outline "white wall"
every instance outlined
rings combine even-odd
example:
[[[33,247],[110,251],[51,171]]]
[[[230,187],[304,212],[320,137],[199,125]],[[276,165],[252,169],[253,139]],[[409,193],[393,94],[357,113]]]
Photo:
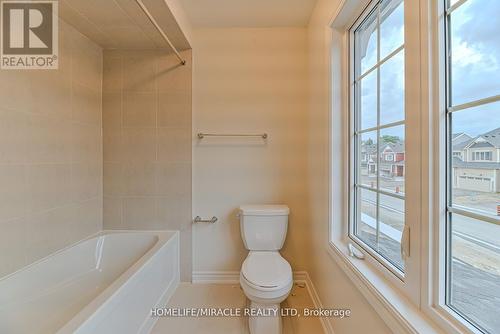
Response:
[[[249,133],[268,132],[269,140],[232,138],[193,140],[193,214],[207,218],[215,215],[220,219],[215,225],[201,224],[194,227],[193,237],[194,271],[239,271],[247,252],[243,247],[236,210],[240,204],[283,203],[291,207],[291,214],[288,235],[283,253],[295,270],[304,270],[308,259],[307,182],[306,162],[307,130],[307,93],[306,28],[222,28],[218,29],[198,29],[193,32],[195,41],[193,83],[193,132]]]
[[[193,272],[222,271],[238,271],[246,254],[242,244],[236,210],[241,203],[285,203],[291,207],[290,227],[283,255],[291,262],[293,270],[308,270],[325,307],[343,307],[352,309],[351,319],[331,320],[336,333],[390,333],[389,329],[327,252],[328,238],[328,126],[329,30],[326,26],[339,1],[319,0],[308,28],[247,28],[195,29],[193,34],[195,46],[193,53],[193,137],[199,131],[228,133],[269,132],[269,139],[266,144],[259,139],[193,139],[193,214],[208,218],[215,214],[220,220],[215,225],[201,224],[193,227]]]
[[[332,318],[332,325],[336,334],[349,333],[391,333],[389,329],[345,274],[336,264],[327,252],[328,243],[329,205],[328,191],[329,177],[328,163],[329,149],[329,81],[330,45],[331,41],[329,23],[340,1],[336,0],[318,0],[308,28],[309,68],[309,131],[308,168],[309,180],[308,203],[310,215],[308,219],[312,235],[310,262],[307,267],[324,307],[347,307],[352,309],[352,318],[339,320]]]

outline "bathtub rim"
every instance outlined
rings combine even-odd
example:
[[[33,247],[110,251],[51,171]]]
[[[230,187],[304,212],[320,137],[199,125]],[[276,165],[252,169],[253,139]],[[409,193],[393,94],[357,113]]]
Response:
[[[139,272],[141,268],[147,264],[160,249],[164,247],[175,239],[180,243],[180,232],[177,230],[101,230],[51,253],[46,256],[7,275],[0,278],[0,283],[5,280],[10,279],[19,274],[33,267],[48,261],[52,258],[74,247],[93,239],[108,235],[121,234],[132,234],[153,235],[157,237],[152,246],[138,259],[134,262],[93,299],[72,317],[67,320],[62,327],[58,329],[56,333],[72,333],[87,321],[116,294],[126,287],[126,282]]]
[[[151,261],[153,257],[159,250],[167,245],[175,239],[179,242],[179,230],[103,230],[72,245],[74,246],[81,242],[104,235],[117,234],[153,234],[158,236],[158,239],[152,247],[140,258],[135,262],[120,275],[107,287],[60,328],[57,330],[56,334],[61,334],[72,333],[85,323],[92,320],[93,316],[111,300],[113,296],[119,294],[122,290],[126,288],[126,283],[136,275],[137,275],[141,268]],[[66,247],[66,249],[71,247]]]
[[[0,283],[5,280],[30,268],[48,260],[49,259],[69,249],[87,241],[97,238],[101,236],[113,234],[129,233],[146,234],[160,234],[162,233],[174,235],[180,232],[177,230],[101,230],[65,246],[39,259],[8,274],[4,276],[0,277]],[[151,249],[155,247],[157,243],[163,239],[159,237],[155,244],[151,248]],[[142,256],[146,256],[147,252],[146,253]]]

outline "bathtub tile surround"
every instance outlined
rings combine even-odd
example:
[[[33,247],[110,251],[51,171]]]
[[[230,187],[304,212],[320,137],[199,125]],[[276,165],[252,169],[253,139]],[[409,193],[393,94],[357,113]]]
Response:
[[[104,209],[104,229],[180,230],[181,252],[181,280],[191,280],[191,113],[191,51],[183,51],[182,55],[187,61],[186,66],[180,66],[176,57],[172,54],[166,55],[164,51],[145,50],[141,51],[128,51],[106,50],[104,54],[103,85]]]
[[[102,157],[101,104],[102,52],[100,47],[60,19],[59,24],[60,61],[58,70],[20,71],[0,71],[0,232],[0,278],[55,251],[102,229]]]

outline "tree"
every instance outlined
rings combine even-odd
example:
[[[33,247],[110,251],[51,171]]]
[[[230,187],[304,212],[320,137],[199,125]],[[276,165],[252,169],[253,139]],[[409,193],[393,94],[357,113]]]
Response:
[[[390,143],[394,144],[400,141],[400,138],[397,136],[388,135],[385,135],[381,136],[381,141],[384,143]]]

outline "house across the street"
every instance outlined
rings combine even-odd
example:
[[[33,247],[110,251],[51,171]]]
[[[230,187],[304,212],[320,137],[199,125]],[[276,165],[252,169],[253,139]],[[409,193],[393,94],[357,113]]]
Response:
[[[485,192],[491,192],[496,193],[500,192],[500,128],[493,130],[473,138],[464,133],[454,134],[452,139],[453,151],[453,159],[452,166],[453,172],[452,176],[453,180],[453,186],[460,189]]]
[[[369,141],[363,142],[361,149],[361,166],[367,176],[377,176],[377,165],[380,167],[380,177],[397,180],[398,179],[403,179],[405,174],[405,146],[404,141],[397,137],[384,138],[382,137],[380,141],[379,152],[379,160],[377,164],[377,145]]]

